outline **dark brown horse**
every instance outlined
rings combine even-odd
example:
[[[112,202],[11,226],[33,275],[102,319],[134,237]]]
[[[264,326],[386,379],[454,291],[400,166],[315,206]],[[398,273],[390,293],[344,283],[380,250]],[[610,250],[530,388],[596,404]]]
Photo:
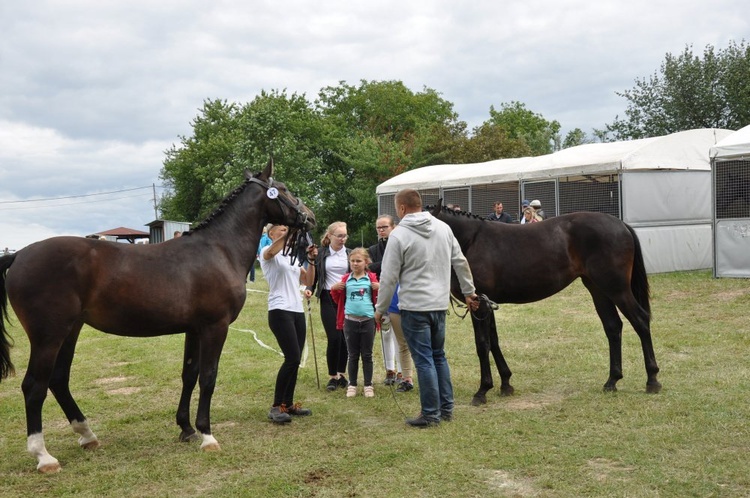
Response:
[[[99,442],[69,390],[70,369],[81,328],[85,323],[104,332],[124,336],[145,337],[186,333],[182,376],[183,386],[176,417],[183,441],[199,439],[190,422],[190,399],[195,386],[199,381],[199,398],[195,425],[202,437],[201,449],[212,452],[221,449],[210,429],[210,404],[215,385],[219,361],[229,326],[238,316],[246,299],[246,277],[254,259],[264,223],[273,222],[307,230],[315,226],[314,214],[282,184],[271,179],[273,166],[271,161],[264,171],[254,176],[246,175],[246,181],[229,195],[212,215],[185,236],[154,245],[133,245],[73,237],[56,237],[35,243],[11,255],[0,257],[0,307],[6,321],[8,317],[7,302],[11,304],[30,341],[30,360],[22,385],[26,407],[28,450],[38,461],[37,468],[44,473],[60,471],[59,462],[46,451],[42,429],[42,408],[49,388],[62,408],[83,448],[98,448]],[[10,340],[4,321],[0,321],[0,379],[14,373],[9,351]]]
[[[442,207],[440,202],[431,210],[431,214],[450,226],[470,265],[478,294],[485,294],[493,303],[530,303],[552,296],[580,277],[592,298],[609,343],[610,361],[609,377],[604,385],[604,391],[616,391],[616,384],[622,377],[621,333],[623,324],[618,313],[618,308],[633,327],[641,340],[647,376],[646,392],[659,392],[661,385],[657,380],[658,367],[655,359],[650,330],[649,287],[639,241],[633,229],[625,223],[610,215],[590,212],[582,212],[560,216],[528,225],[516,225],[485,220],[467,213],[458,213]],[[475,405],[486,403],[486,392],[493,387],[489,356],[491,351],[501,378],[501,395],[514,393],[510,382],[511,372],[500,349],[494,316],[490,304],[484,301],[479,311],[472,315],[477,353],[480,361],[481,375],[480,387],[471,403]],[[463,298],[454,279],[451,292],[462,302]]]

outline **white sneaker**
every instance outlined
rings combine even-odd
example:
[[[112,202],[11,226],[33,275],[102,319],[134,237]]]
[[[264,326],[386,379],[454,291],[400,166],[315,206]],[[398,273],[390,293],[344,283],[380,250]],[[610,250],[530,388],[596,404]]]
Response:
[[[349,385],[347,388],[346,397],[350,398],[351,397],[355,397],[357,393],[357,387],[353,385]]]
[[[364,389],[364,397],[371,398],[375,397],[374,388],[373,386],[365,386]]]

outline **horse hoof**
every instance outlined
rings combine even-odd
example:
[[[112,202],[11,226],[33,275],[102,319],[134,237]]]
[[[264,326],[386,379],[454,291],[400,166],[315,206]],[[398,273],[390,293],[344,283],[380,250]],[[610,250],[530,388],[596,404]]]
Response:
[[[506,387],[501,387],[500,392],[500,396],[510,396],[514,394],[514,389],[511,385]]]
[[[475,395],[472,400],[471,405],[474,406],[480,406],[487,403],[486,396],[487,395]]]
[[[57,473],[61,471],[61,466],[58,461],[53,463],[51,463],[40,466],[38,469],[39,472],[45,474],[50,474]]]
[[[195,432],[190,433],[182,432],[179,437],[179,441],[182,442],[191,442],[200,441],[201,437]]]
[[[652,384],[647,383],[646,388],[646,393],[655,394],[660,392],[662,388],[662,385],[658,382],[656,382]]]
[[[95,450],[100,447],[100,442],[97,440],[93,440],[81,445],[81,447],[85,450]]]
[[[615,385],[611,385],[605,384],[603,388],[603,391],[606,392],[615,392],[617,391],[617,387]]]
[[[202,450],[206,452],[220,452],[221,450],[220,445],[217,443],[210,443],[206,445],[201,447]]]

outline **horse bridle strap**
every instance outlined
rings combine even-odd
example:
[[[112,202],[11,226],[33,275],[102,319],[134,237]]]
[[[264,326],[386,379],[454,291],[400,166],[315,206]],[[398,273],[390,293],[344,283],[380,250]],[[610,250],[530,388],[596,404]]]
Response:
[[[304,227],[307,221],[308,215],[299,208],[301,203],[298,197],[295,205],[288,199],[286,195],[269,195],[269,198],[275,199],[284,204],[288,207],[296,211],[296,217],[295,224],[300,227]],[[268,191],[275,188],[273,184],[273,178],[269,178],[269,182],[265,182],[255,177],[251,177],[247,181],[256,183],[262,186]]]

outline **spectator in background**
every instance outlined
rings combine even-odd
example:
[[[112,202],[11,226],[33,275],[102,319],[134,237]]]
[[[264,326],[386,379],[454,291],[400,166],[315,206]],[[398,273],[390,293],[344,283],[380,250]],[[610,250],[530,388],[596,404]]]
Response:
[[[271,225],[269,224],[264,228],[258,247],[256,254],[256,259],[260,260],[261,251],[266,247],[272,244],[272,241],[268,234]],[[250,269],[249,276],[249,282],[255,282],[255,262],[254,262]]]
[[[533,208],[528,207],[523,210],[523,224],[535,223],[543,220],[535,212]]]
[[[337,328],[337,314],[338,306],[331,296],[331,290],[346,290],[346,285],[341,280],[344,274],[350,272],[349,259],[350,250],[344,246],[348,236],[346,222],[337,221],[330,224],[321,240],[321,247],[315,260],[316,271],[314,283],[310,288],[319,299],[321,320],[327,335],[328,343],[326,354],[329,378],[326,389],[333,392],[338,388],[348,388],[348,382],[345,376],[348,354],[343,329]]]
[[[530,207],[534,209],[535,213],[540,220],[540,221],[546,219],[546,215],[542,209],[542,206],[540,201],[535,199],[531,201],[530,206]]]
[[[400,317],[396,316],[396,320],[390,321],[392,314],[390,308],[381,325],[381,335],[386,375],[384,382],[386,386],[398,383],[404,378],[402,368],[408,370],[409,381],[411,384],[411,357],[400,326]],[[378,243],[369,247],[368,252],[372,261],[369,267],[379,279],[382,258],[385,251],[389,235],[395,227],[394,218],[390,215],[385,214],[378,217],[376,221],[376,228],[378,235]],[[397,302],[398,304],[397,292],[394,297],[396,311],[393,315],[398,315]]]
[[[525,210],[529,207],[531,201],[524,199],[522,202],[521,208],[520,221],[521,224],[525,224],[526,222],[524,215]]]
[[[485,218],[491,221],[497,221],[507,223],[512,223],[513,221],[512,217],[508,213],[504,212],[503,203],[499,201],[494,203],[494,212],[490,214]]]

